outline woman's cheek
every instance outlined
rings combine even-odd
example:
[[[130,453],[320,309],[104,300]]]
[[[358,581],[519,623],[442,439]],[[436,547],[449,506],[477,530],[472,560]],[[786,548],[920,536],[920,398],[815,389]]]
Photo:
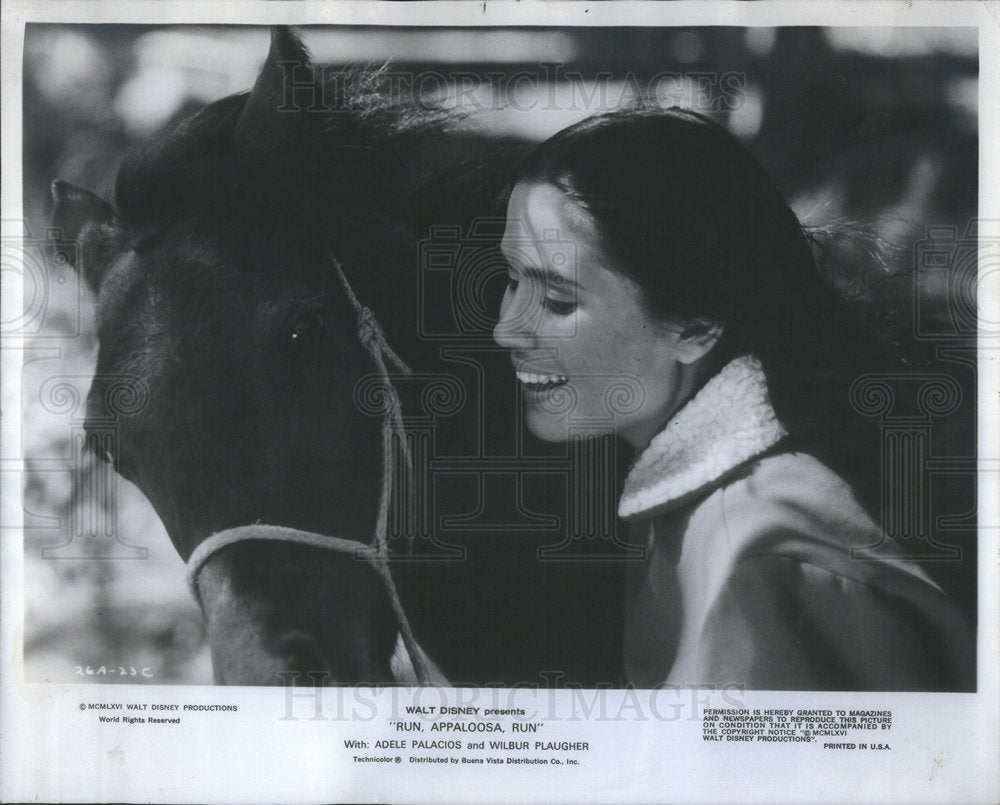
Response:
[[[556,347],[561,355],[564,351],[570,353],[577,351],[582,340],[580,323],[575,313],[564,315],[558,315],[548,312],[545,316],[539,331],[539,335],[552,341],[552,346]]]

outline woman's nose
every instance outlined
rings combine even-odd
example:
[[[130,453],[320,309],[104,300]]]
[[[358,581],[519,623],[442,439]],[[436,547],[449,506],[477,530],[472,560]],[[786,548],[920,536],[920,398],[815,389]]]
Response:
[[[534,335],[534,329],[528,315],[528,300],[529,294],[512,291],[509,286],[504,294],[501,304],[499,318],[493,332],[494,338],[498,345],[512,349],[528,346],[532,342]]]

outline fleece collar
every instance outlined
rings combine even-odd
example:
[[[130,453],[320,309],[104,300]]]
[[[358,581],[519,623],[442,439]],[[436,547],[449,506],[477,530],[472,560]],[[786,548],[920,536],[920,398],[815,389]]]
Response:
[[[638,457],[627,477],[618,510],[620,518],[630,520],[647,518],[695,497],[740,465],[770,448],[787,434],[770,403],[766,380],[759,359],[745,354],[733,360],[703,386],[693,398],[676,413],[667,425]]]

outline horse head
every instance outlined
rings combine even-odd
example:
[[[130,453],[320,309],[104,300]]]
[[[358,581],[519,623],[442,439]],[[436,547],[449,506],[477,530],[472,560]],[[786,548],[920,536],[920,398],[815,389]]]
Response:
[[[379,93],[373,73],[345,75],[333,100],[296,36],[279,28],[253,91],[218,101],[160,135],[127,159],[117,175],[114,206],[83,189],[56,181],[54,225],[79,244],[75,268],[93,293],[100,346],[86,414],[92,450],[145,492],[184,560],[215,532],[255,524],[272,524],[369,543],[375,530],[382,459],[380,436],[383,419],[356,399],[360,382],[378,369],[359,335],[358,311],[339,270],[367,289],[414,260],[413,243],[397,207],[420,168],[407,172],[403,145],[431,132],[439,122]],[[208,630],[217,681],[238,684],[277,684],[282,671],[321,671],[330,682],[388,681],[397,631],[390,601],[372,566],[351,555],[296,545],[249,541],[212,555],[200,572],[197,587]],[[116,404],[124,381],[132,406]],[[381,316],[406,316],[405,311],[387,310]]]

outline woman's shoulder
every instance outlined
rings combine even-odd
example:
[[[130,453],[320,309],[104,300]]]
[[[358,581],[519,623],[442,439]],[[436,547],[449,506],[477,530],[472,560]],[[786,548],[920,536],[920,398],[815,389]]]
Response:
[[[714,493],[693,506],[689,513],[685,549],[701,542],[702,559],[722,568],[731,568],[751,558],[772,557],[792,560],[802,566],[813,566],[857,583],[898,585],[899,573],[922,584],[935,585],[917,563],[906,560],[905,550],[879,527],[855,496],[850,484],[817,458],[805,452],[779,451],[759,458],[725,480]]]
[[[887,585],[851,578],[828,568],[769,553],[740,560],[712,599],[699,622],[696,655],[700,668],[713,669],[717,678],[739,680],[749,688],[772,689],[945,690],[973,690],[975,682],[974,641],[968,624],[955,605],[937,587],[899,571],[895,574],[897,585]]]
[[[811,453],[794,450],[778,450],[765,455],[750,463],[732,476],[724,485],[727,506],[731,508],[742,505],[770,505],[778,507],[799,507],[806,505],[811,509],[843,509],[846,503],[847,514],[856,517],[868,517],[857,502],[849,483]]]
[[[784,549],[789,538],[816,542],[825,547],[849,551],[877,542],[885,542],[883,532],[858,500],[848,482],[812,454],[795,451],[781,451],[760,458],[735,475],[720,487],[716,505],[732,551],[738,554]],[[886,542],[886,549],[893,554],[893,547]]]
[[[684,575],[691,576],[695,563],[714,580],[701,588],[699,654],[706,667],[719,668],[735,663],[750,675],[739,677],[752,687],[833,687],[856,684],[862,689],[967,689],[974,664],[968,627],[956,606],[906,552],[883,532],[855,499],[849,484],[815,457],[799,452],[780,452],[759,459],[729,480],[692,512],[683,550],[694,549],[680,564]],[[822,668],[802,653],[802,645],[818,646],[842,673]],[[694,544],[701,541],[714,547],[695,558]],[[914,669],[933,660],[936,668]]]

